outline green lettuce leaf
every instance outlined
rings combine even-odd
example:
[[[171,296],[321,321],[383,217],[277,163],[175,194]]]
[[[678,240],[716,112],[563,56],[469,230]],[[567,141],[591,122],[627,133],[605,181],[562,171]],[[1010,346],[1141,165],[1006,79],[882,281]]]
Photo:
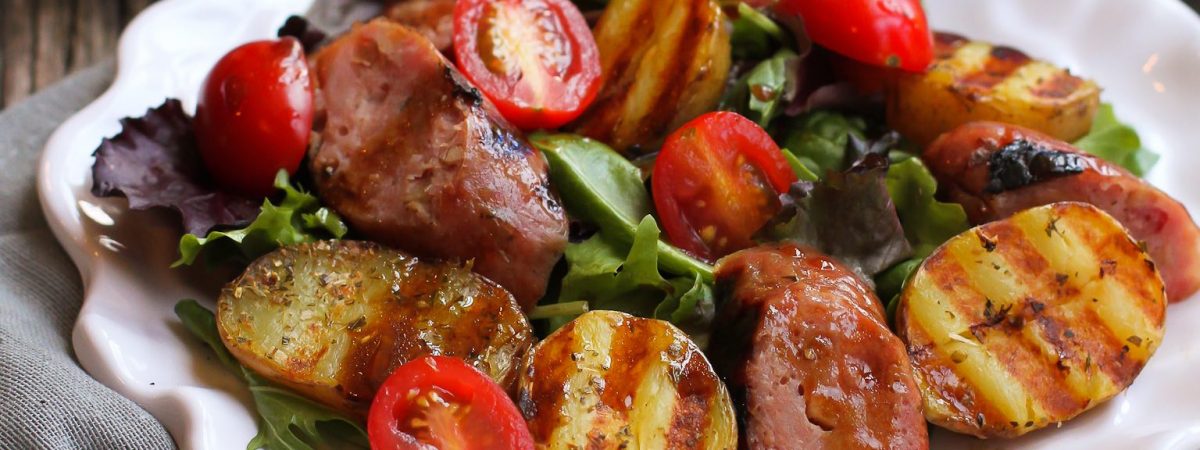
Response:
[[[329,238],[341,238],[348,232],[347,227],[335,213],[321,205],[317,198],[292,186],[285,171],[280,170],[275,180],[275,187],[284,192],[284,197],[277,206],[269,200],[264,201],[259,214],[250,224],[243,228],[223,231],[212,231],[203,237],[186,233],[179,242],[179,259],[173,263],[173,267],[193,264],[202,253],[208,262],[233,260],[246,262],[280,247]]]
[[[360,423],[292,392],[274,385],[238,363],[221,342],[213,313],[194,300],[183,300],[176,305],[175,311],[185,328],[208,346],[225,366],[245,379],[252,395],[259,418],[258,433],[247,445],[248,450],[260,449],[279,450],[309,450],[317,448],[369,448],[366,432]]]
[[[1101,105],[1089,133],[1073,144],[1080,149],[1123,167],[1139,177],[1143,176],[1152,169],[1159,159],[1159,155],[1143,147],[1139,136],[1135,129],[1128,125],[1119,121],[1111,104],[1106,103]]]
[[[792,50],[783,47],[771,57],[759,63],[747,73],[743,80],[735,86],[734,109],[765,128],[781,113],[785,103],[785,94],[792,87],[788,83],[794,83],[794,67],[799,63],[800,57]]]
[[[854,161],[847,161],[847,149],[852,136],[865,140],[866,123],[864,119],[828,111],[815,111],[796,118],[788,127],[789,131],[784,140],[784,146],[811,172],[821,177],[830,172],[840,172],[848,168]]]
[[[648,215],[639,223],[632,246],[607,237],[603,230],[583,242],[569,244],[565,252],[568,270],[562,281],[558,304],[586,301],[589,309],[616,310],[643,317],[659,318],[670,321],[695,337],[706,333],[715,311],[711,287],[699,273],[668,279],[659,270],[659,255],[655,246],[659,241],[660,231],[653,217]],[[571,316],[551,318],[551,327],[556,328],[567,322]]]
[[[734,58],[739,60],[764,58],[771,54],[773,48],[786,44],[789,40],[787,32],[763,13],[743,2],[739,2],[737,6],[738,18],[733,21],[733,28],[730,36]]]
[[[947,240],[970,228],[964,208],[957,204],[937,201],[934,196],[937,189],[936,180],[920,159],[908,155],[897,162],[893,162],[887,172],[886,179],[887,188],[916,257],[923,258]]]
[[[539,134],[530,135],[530,142],[547,157],[550,178],[572,216],[595,225],[612,241],[626,245],[632,244],[641,221],[651,213],[652,201],[643,183],[640,170],[632,163],[603,143],[571,134]],[[706,280],[712,280],[712,266],[705,263],[660,240],[656,246],[658,263],[665,271],[680,275],[698,273]]]

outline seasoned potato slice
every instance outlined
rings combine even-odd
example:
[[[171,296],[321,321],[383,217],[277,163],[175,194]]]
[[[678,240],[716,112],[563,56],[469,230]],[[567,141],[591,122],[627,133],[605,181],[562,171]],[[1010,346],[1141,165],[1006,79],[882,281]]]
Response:
[[[600,52],[604,85],[592,105],[575,124],[576,132],[610,144],[615,150],[635,154],[652,150],[659,145],[666,134],[694,117],[714,109],[724,90],[731,60],[730,27],[716,0],[614,0],[609,2],[593,32]]]
[[[977,227],[955,237],[934,252],[915,273],[902,294],[896,318],[897,332],[906,342],[924,400],[927,420],[951,430],[983,437],[1012,437],[1069,419],[1109,399],[1129,386],[1162,341],[1166,304],[1163,283],[1154,264],[1113,218],[1091,205],[1080,203],[1057,203],[1024,211],[1007,219]]]
[[[519,404],[539,449],[737,449],[737,430],[730,397],[703,354],[685,334],[665,321],[639,318],[615,311],[593,311],[581,316],[555,332],[535,347],[521,372],[518,391]]]
[[[887,90],[887,123],[911,140],[923,146],[931,142],[939,135],[967,122],[985,120],[1016,124],[1037,130],[1068,142],[1079,139],[1089,131],[1099,104],[1100,90],[1094,82],[1073,75],[1067,70],[1032,58],[1015,49],[981,42],[970,42],[958,36],[938,32],[936,39],[936,53],[934,65],[925,74],[898,72]]]
[[[493,282],[472,273],[467,265],[447,263],[430,263],[369,242],[336,241],[304,244],[271,252],[252,263],[243,274],[222,290],[217,307],[218,328],[225,345],[240,362],[260,374],[337,409],[354,414],[365,414],[376,389],[397,366],[417,357],[431,354],[460,356],[507,388],[515,383],[517,366],[533,343],[531,328],[511,295]]]

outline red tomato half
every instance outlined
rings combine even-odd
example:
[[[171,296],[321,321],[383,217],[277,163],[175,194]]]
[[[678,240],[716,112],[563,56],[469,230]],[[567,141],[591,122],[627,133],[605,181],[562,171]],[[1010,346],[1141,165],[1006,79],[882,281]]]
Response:
[[[278,40],[256,41],[237,47],[220,59],[204,81],[194,123],[201,156],[209,172],[220,186],[231,191],[254,197],[262,197],[273,193],[273,180],[280,169],[295,173],[305,153],[313,121],[313,101],[308,66],[303,48],[297,40],[289,37]]]
[[[697,256],[711,260],[754,245],[752,237],[781,208],[777,195],[786,191],[797,178],[778,147],[766,131],[750,120],[733,112],[712,112],[692,120],[668,136],[655,162],[651,183],[653,199],[668,240],[675,245]]]
[[[600,86],[601,70],[597,46],[589,28],[578,8],[568,0],[458,0],[454,17],[454,50],[459,68],[497,107],[504,117],[518,127],[526,130],[556,128],[576,118],[594,99]]]
[[[367,425],[371,449],[378,450],[528,450],[534,449],[532,437],[522,416],[505,392],[486,375],[459,359],[445,356],[427,356],[409,362],[396,369],[378,390],[370,408]]]
[[[813,41],[825,47],[857,60],[875,65],[900,68],[911,71],[924,71],[933,60],[932,37],[920,0],[780,0],[775,7],[778,11],[799,16],[804,20],[805,28]]]

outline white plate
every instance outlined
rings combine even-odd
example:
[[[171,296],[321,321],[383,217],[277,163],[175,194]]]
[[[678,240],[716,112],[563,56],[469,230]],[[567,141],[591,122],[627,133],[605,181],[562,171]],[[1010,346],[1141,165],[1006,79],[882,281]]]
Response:
[[[168,215],[127,211],[122,200],[96,199],[89,193],[91,156],[101,139],[119,131],[119,118],[140,115],[168,97],[180,98],[189,109],[193,109],[201,80],[218,57],[239,43],[271,36],[288,15],[306,11],[310,0],[169,0],[152,6],[130,25],[120,40],[118,76],[112,87],[101,97],[62,125],[48,142],[39,171],[39,195],[50,226],[80,270],[86,289],[85,300],[72,339],[78,360],[92,376],[144,407],[164,424],[182,448],[242,449],[256,430],[243,383],[223,369],[178,323],[171,309],[180,298],[197,298],[211,305],[217,286],[231,275],[195,269],[171,270],[167,266],[176,257],[177,221]],[[1104,98],[1116,105],[1119,117],[1136,125],[1146,145],[1164,155],[1149,179],[1196,211],[1200,209],[1200,188],[1194,181],[1200,162],[1193,137],[1200,113],[1200,18],[1177,0],[925,0],[933,27],[1011,45],[1096,79],[1105,89]],[[1044,430],[1014,441],[980,441],[935,431],[934,448],[975,448],[1200,449],[1200,346],[1200,299],[1169,307],[1166,341],[1130,390],[1057,430]]]

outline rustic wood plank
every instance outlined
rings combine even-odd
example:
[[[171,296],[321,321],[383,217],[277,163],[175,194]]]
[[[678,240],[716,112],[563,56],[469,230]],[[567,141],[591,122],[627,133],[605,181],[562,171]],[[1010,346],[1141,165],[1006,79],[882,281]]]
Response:
[[[33,65],[34,45],[33,32],[35,0],[5,0],[3,17],[0,23],[4,32],[4,46],[5,67],[3,73],[2,95],[5,104],[15,103],[31,94],[33,83]]]
[[[68,72],[88,67],[110,55],[114,52],[121,24],[118,4],[112,1],[98,0],[76,0],[72,39],[70,45],[68,64]]]
[[[34,56],[33,89],[36,91],[52,84],[67,74],[67,63],[69,56],[68,48],[65,44],[71,40],[73,0],[42,0],[37,2],[36,13],[36,52]]]

